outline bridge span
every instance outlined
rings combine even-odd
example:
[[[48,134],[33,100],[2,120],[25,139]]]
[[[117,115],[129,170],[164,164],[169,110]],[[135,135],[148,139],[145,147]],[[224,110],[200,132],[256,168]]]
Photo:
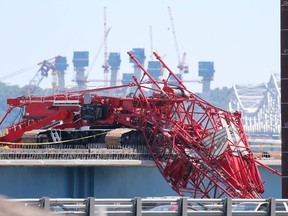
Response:
[[[260,137],[268,139],[280,139],[281,125],[281,112],[280,75],[278,74],[271,74],[270,80],[266,83],[243,85],[237,84],[233,85],[234,94],[234,98],[230,102],[229,107],[230,111],[239,111],[242,113],[243,125],[248,136],[248,137],[255,138]]]
[[[87,158],[84,152],[73,155],[74,158],[64,159],[58,154],[51,154],[50,157],[45,159],[36,154],[34,155],[30,152],[23,153],[23,155],[9,152],[14,150],[1,149],[0,169],[1,175],[0,181],[1,189],[0,193],[11,198],[37,198],[41,197],[62,198],[83,198],[87,197],[106,198],[115,198],[175,196],[177,195],[162,176],[149,155],[136,152],[124,155],[123,153],[117,155],[113,154],[108,157],[107,153],[102,155],[102,158],[96,159]],[[265,189],[264,198],[273,197],[281,198],[281,177],[260,166],[259,168],[262,178],[265,183]],[[281,170],[281,160],[276,160],[271,157],[264,157],[258,157],[261,162],[279,171]]]

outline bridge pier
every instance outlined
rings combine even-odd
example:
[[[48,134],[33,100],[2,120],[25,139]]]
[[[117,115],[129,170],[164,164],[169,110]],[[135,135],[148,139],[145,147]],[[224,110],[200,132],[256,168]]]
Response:
[[[1,177],[0,182],[1,194],[10,198],[37,198],[41,197],[60,198],[84,198],[88,197],[103,198],[119,198],[144,197],[177,196],[176,192],[174,192],[155,166],[76,166],[72,167],[58,166],[0,166]],[[281,177],[261,167],[259,167],[262,178],[265,183],[265,189],[264,198],[273,197],[281,197]],[[273,169],[281,170],[280,166],[273,166]]]

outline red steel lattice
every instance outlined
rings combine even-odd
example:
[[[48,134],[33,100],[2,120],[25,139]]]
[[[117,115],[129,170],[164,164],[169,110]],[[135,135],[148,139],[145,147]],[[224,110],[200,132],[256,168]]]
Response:
[[[254,158],[246,137],[241,121],[241,116],[239,112],[231,113],[214,106],[189,91],[163,61],[157,53],[153,53],[168,72],[167,78],[157,82],[145,69],[132,54],[128,52],[130,57],[144,73],[140,80],[135,79],[127,85],[72,92],[43,97],[21,97],[14,99],[7,99],[10,106],[7,114],[15,107],[25,108],[21,121],[7,128],[8,134],[2,137],[0,141],[19,141],[24,132],[35,129],[52,128],[60,129],[87,126],[101,126],[114,125],[136,129],[142,132],[145,141],[160,172],[175,191],[181,195],[198,198],[207,197],[212,197],[216,198],[226,196],[244,198],[260,198],[264,190],[263,183],[257,167],[257,162]],[[90,104],[96,104],[107,108],[108,115],[104,118],[83,120],[80,113],[81,106],[87,104],[84,99],[88,93],[90,97]],[[125,97],[117,96],[125,88],[134,89]],[[112,95],[104,95],[107,90],[114,91]],[[280,175],[281,174],[260,163],[266,168]],[[67,104],[72,102],[77,104]]]
[[[137,84],[137,88],[134,94],[134,98],[137,103],[134,107],[137,114],[133,120],[135,126],[145,134],[146,142],[160,171],[172,188],[181,195],[193,197],[220,197],[227,193],[230,197],[253,198],[258,198],[264,191],[263,183],[260,175],[252,152],[250,148],[241,122],[241,114],[237,112],[233,113],[220,109],[210,104],[189,91],[177,77],[168,67],[157,53],[153,53],[161,63],[163,67],[167,69],[169,73],[168,77],[160,82],[156,82],[140,64],[132,54],[128,53],[129,55],[142,70],[144,74],[140,81],[134,80]],[[153,96],[147,96],[144,90],[147,83],[152,83]],[[176,85],[168,85],[172,80]]]

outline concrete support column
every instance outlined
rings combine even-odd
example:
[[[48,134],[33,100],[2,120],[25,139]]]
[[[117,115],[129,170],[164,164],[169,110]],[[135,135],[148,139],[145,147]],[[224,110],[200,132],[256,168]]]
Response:
[[[95,196],[94,191],[94,168],[92,167],[72,167],[68,169],[67,181],[69,182],[67,182],[69,197],[74,198],[94,197]]]

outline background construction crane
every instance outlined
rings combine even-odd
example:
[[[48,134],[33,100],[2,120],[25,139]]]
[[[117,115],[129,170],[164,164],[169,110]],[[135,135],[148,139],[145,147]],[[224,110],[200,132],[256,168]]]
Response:
[[[109,27],[105,34],[104,39],[101,44],[91,64],[85,76],[86,83],[88,80],[89,75],[94,67],[95,64],[104,45],[107,39],[107,37],[111,29],[111,27]],[[94,81],[91,79],[89,79],[89,82]],[[109,66],[108,67],[109,69]]]
[[[40,67],[39,69],[30,81],[28,85],[26,87],[23,93],[25,95],[30,95],[34,93],[40,85],[40,84],[44,78],[48,77],[48,76],[51,70],[52,82],[52,90],[55,91],[57,87],[62,89],[65,88],[64,72],[67,68],[68,64],[67,63],[66,57],[58,56],[57,56],[50,59],[43,61],[37,64],[41,66]]]
[[[107,27],[107,22],[106,7],[104,7],[104,64],[102,66],[104,69],[104,87],[107,87],[108,85],[108,81],[109,65],[108,59],[107,42],[107,36],[108,32]]]
[[[49,76],[49,73],[51,73],[52,79],[52,89],[54,92],[57,88],[61,89],[65,88],[65,79],[64,75],[66,70],[68,66],[66,57],[61,56],[58,56],[51,58],[38,63],[37,62],[37,66],[41,66],[40,67],[32,78],[27,85],[26,84],[22,93],[26,96],[33,94],[39,87],[43,79]],[[0,77],[0,81],[11,78],[14,76],[18,75],[21,73],[25,73],[36,66],[32,65],[28,67],[6,75],[2,77]]]
[[[149,26],[150,40],[150,60],[153,61],[154,59],[154,58],[153,51],[154,53],[153,46],[153,37],[152,30],[152,26]]]
[[[74,65],[75,69],[77,74],[76,73],[76,78],[75,80],[77,84],[79,89],[85,89],[86,87],[86,83],[89,82],[97,82],[101,80],[97,79],[98,80],[88,79],[88,78],[96,62],[103,47],[104,45],[104,63],[101,68],[104,68],[104,78],[105,79],[100,81],[103,82],[104,81],[104,86],[107,86],[108,84],[109,63],[108,61],[107,42],[107,38],[109,33],[111,29],[111,27],[110,26],[107,30],[106,21],[106,7],[104,7],[104,39],[99,47],[99,48],[92,62],[87,70],[86,74],[83,74],[85,73],[81,71],[84,69],[80,69],[81,73],[77,72],[78,70],[79,72],[79,65],[76,69],[75,64]],[[81,59],[77,59],[82,61],[80,67],[81,65],[81,68],[89,66],[88,65],[89,57],[89,53],[87,52],[81,52]],[[84,66],[83,64],[85,60],[86,64]]]
[[[54,64],[51,62],[55,60],[55,58],[51,58],[53,59],[45,60],[42,62],[38,63],[38,65],[41,65],[39,69],[34,76],[30,81],[28,85],[25,90],[24,95],[29,95],[35,92],[35,91],[43,79],[44,77],[48,77],[48,73],[50,70],[54,71],[55,69]],[[52,74],[54,75],[53,71]]]
[[[187,63],[186,62],[186,52],[183,53],[182,59],[180,58],[180,54],[178,46],[177,38],[176,35],[174,22],[171,9],[169,6],[168,9],[171,24],[171,28],[174,40],[174,43],[176,51],[178,62],[178,67],[180,71],[180,74],[187,73],[189,73],[188,67],[189,67]]]

